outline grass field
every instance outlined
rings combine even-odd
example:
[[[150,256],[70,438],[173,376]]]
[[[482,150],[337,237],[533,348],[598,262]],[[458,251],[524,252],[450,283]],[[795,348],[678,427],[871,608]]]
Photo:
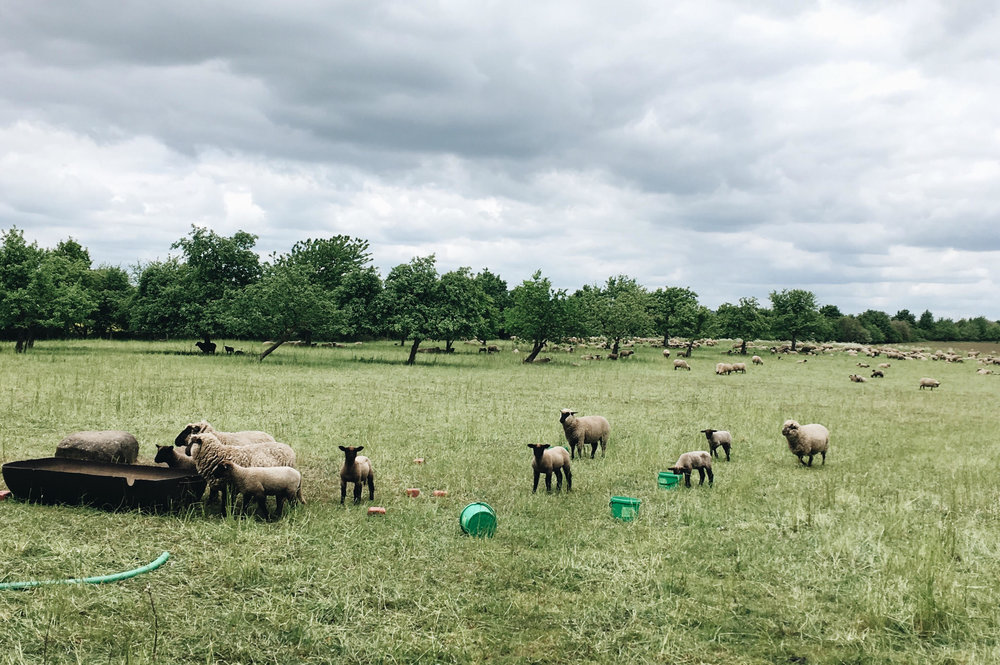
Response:
[[[130,570],[170,550],[170,562],[154,572],[114,584],[0,591],[0,665],[30,663],[782,663],[1000,663],[1000,452],[996,443],[1000,376],[976,376],[974,362],[893,361],[885,380],[849,383],[857,359],[842,354],[809,358],[808,364],[769,356],[745,375],[714,376],[719,347],[696,349],[691,372],[672,371],[658,349],[642,348],[628,361],[572,364],[576,356],[554,354],[550,365],[524,366],[510,351],[488,357],[463,344],[454,355],[420,355],[416,367],[403,366],[406,350],[388,343],[340,349],[282,348],[260,365],[249,357],[189,355],[189,344],[44,342],[23,356],[0,350],[0,453],[4,462],[50,455],[65,434],[84,429],[127,429],[139,438],[143,464],[190,421],[206,418],[221,429],[264,429],[297,449],[307,502],[278,521],[223,516],[217,506],[194,506],[179,515],[0,502],[0,582],[74,577]],[[607,457],[574,461],[573,493],[532,494],[529,443],[563,444],[559,409],[606,415],[613,427]],[[704,448],[703,427],[733,431],[733,461],[715,462],[715,486],[659,490],[655,478],[683,452]],[[339,445],[364,445],[376,468],[376,504],[387,508],[385,517],[367,518],[366,506],[339,506]],[[801,467],[779,433],[786,418],[828,425],[832,442],[826,466]],[[457,519],[463,505],[485,500],[497,511],[500,527],[492,540],[463,536]],[[628,524],[612,519],[608,503],[613,494],[641,498],[640,518]],[[922,375],[942,380],[938,391],[917,390]],[[405,497],[406,487],[422,488],[421,498]],[[447,498],[430,498],[432,489],[448,489]]]

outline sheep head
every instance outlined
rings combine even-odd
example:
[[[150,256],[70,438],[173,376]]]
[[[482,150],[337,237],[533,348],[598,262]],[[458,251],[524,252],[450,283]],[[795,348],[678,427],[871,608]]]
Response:
[[[565,423],[566,419],[576,414],[576,412],[569,409],[564,408],[561,411],[560,423]]]
[[[189,438],[193,435],[213,430],[211,424],[204,420],[203,421],[188,424],[175,439],[174,446],[189,446]]]
[[[536,459],[541,459],[545,450],[551,447],[549,444],[526,444],[532,451]]]
[[[797,432],[800,426],[799,423],[793,420],[787,420],[783,425],[782,434],[787,437],[792,433]]]
[[[705,434],[707,439],[711,440],[712,436],[717,430],[712,429],[708,428],[700,431]]]

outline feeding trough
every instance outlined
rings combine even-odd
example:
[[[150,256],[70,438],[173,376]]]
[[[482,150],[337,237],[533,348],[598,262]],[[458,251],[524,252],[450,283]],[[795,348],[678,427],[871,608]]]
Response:
[[[460,513],[460,524],[463,531],[471,536],[482,537],[492,537],[496,531],[497,520],[495,511],[486,502],[475,502],[466,506]]]
[[[674,489],[678,487],[681,476],[669,471],[663,471],[658,473],[658,477],[657,481],[659,489]]]
[[[84,504],[113,509],[134,507],[165,508],[198,500],[204,492],[206,482],[200,475],[187,471],[154,466],[106,463],[54,457],[5,463],[1,468],[4,481],[15,497],[21,500],[50,504],[55,503]]]
[[[613,496],[610,501],[610,506],[612,514],[615,518],[624,521],[630,521],[637,517],[641,501],[640,499],[631,497]]]

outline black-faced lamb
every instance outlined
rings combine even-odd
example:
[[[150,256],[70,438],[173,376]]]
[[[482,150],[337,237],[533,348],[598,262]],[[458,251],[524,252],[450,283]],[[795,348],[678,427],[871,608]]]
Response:
[[[591,459],[595,456],[599,444],[604,457],[611,427],[605,417],[596,415],[576,417],[576,412],[569,409],[562,409],[560,420],[564,429],[564,435],[570,446],[572,460],[577,452],[584,456],[584,445],[591,444]]]
[[[166,464],[171,468],[197,472],[196,465],[192,457],[180,448],[173,446],[162,446],[156,445],[157,451],[153,462]]]
[[[881,370],[877,369],[872,371],[871,377],[874,378],[884,378],[884,372]]]
[[[227,502],[227,483],[218,477],[217,468],[221,462],[233,462],[247,467],[296,466],[296,456],[294,450],[286,444],[273,441],[242,446],[234,446],[223,444],[215,433],[206,431],[190,436],[190,451],[198,472],[206,481],[208,485],[210,503],[220,491],[223,504]]]
[[[190,423],[177,435],[174,442],[176,446],[184,446],[190,448],[190,440],[193,435],[208,432],[214,434],[222,444],[237,446],[275,441],[274,437],[264,431],[251,431],[225,432],[216,430],[206,419],[198,422]]]
[[[782,433],[786,438],[790,451],[798,457],[800,463],[811,467],[814,455],[821,454],[824,466],[829,443],[829,430],[821,424],[812,424],[800,425],[796,420],[786,420],[782,428]],[[808,464],[802,459],[808,455]]]
[[[700,431],[705,434],[709,444],[711,455],[717,458],[719,457],[717,450],[721,445],[725,453],[727,462],[730,461],[730,455],[732,440],[730,432],[723,430],[716,430],[709,428]]]
[[[354,483],[353,494],[354,504],[360,504],[363,486],[367,483],[369,491],[369,501],[374,500],[374,472],[371,462],[368,457],[358,454],[365,446],[338,446],[345,455],[345,460],[340,470],[341,488],[341,506],[345,503],[347,483]]]
[[[930,378],[925,377],[920,379],[919,384],[919,389],[929,388],[932,390],[940,385],[940,381]]]
[[[532,493],[537,491],[540,475],[545,474],[546,491],[551,492],[551,484],[552,474],[556,475],[556,489],[561,491],[562,477],[564,472],[566,477],[567,492],[572,490],[571,460],[570,453],[564,448],[560,446],[553,448],[546,444],[526,444],[533,452],[532,468],[534,473]]]
[[[235,491],[243,496],[244,509],[248,498],[255,498],[261,511],[267,516],[268,512],[266,496],[276,496],[276,516],[281,518],[285,501],[305,503],[301,490],[301,473],[291,466],[258,467],[244,467],[232,461],[221,461],[217,468],[217,475],[232,485]]]
[[[686,487],[691,487],[691,476],[692,470],[698,469],[700,480],[699,485],[703,485],[707,474],[710,487],[714,482],[714,478],[712,468],[711,455],[705,451],[691,451],[681,455],[675,465],[668,469],[676,475],[684,474],[685,478],[685,483]]]

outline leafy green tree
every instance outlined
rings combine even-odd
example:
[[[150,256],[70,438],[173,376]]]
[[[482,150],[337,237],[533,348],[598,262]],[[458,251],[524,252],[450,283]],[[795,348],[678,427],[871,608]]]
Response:
[[[511,298],[506,281],[485,268],[473,278],[486,297],[486,308],[480,325],[472,334],[484,345],[491,339],[506,337],[505,324],[505,313],[510,304]]]
[[[887,313],[880,311],[869,309],[858,316],[858,321],[870,332],[872,343],[894,343],[898,341],[895,336],[896,334],[892,327],[890,318]]]
[[[473,337],[476,332],[483,329],[488,303],[487,297],[481,288],[480,283],[476,281],[468,267],[462,267],[444,274],[440,277],[441,306],[437,337],[446,342],[446,351],[451,352],[456,339]]]
[[[415,257],[408,263],[396,265],[385,279],[381,306],[387,331],[402,340],[413,339],[406,365],[413,365],[422,340],[437,338],[440,333],[443,296],[434,254],[427,257]]]
[[[689,288],[675,287],[668,287],[655,290],[650,296],[649,308],[652,319],[654,332],[663,337],[663,346],[667,347],[671,334],[680,335],[675,331],[675,327],[684,327],[684,323],[679,320],[685,316],[688,316],[697,309],[698,302],[696,293]]]
[[[799,289],[785,289],[780,292],[772,291],[770,295],[772,329],[776,337],[790,339],[791,349],[795,350],[797,341],[814,335],[821,329],[821,322],[813,292]]]
[[[912,327],[917,327],[917,321],[915,315],[911,313],[908,309],[900,309],[892,318],[893,321],[904,321]]]
[[[524,358],[525,363],[533,362],[546,343],[562,339],[571,325],[571,313],[565,290],[557,290],[553,288],[549,279],[542,277],[540,270],[512,290],[510,307],[506,311],[507,330],[513,335],[532,342],[532,351]]]
[[[191,321],[202,313],[203,308],[192,300],[190,289],[192,268],[175,257],[171,257],[164,261],[155,261],[135,267],[137,285],[128,308],[131,331],[145,337],[174,337],[191,335],[193,330],[198,330],[200,325]]]
[[[329,291],[334,291],[340,287],[346,276],[364,268],[370,263],[371,257],[368,240],[341,235],[337,235],[329,238],[319,239],[309,239],[295,243],[289,253],[275,258],[274,263],[283,265],[304,267],[310,276],[311,281]]]
[[[741,340],[740,354],[746,355],[747,342],[758,339],[768,330],[769,324],[768,318],[755,297],[744,297],[739,300],[738,306],[727,303],[721,304],[716,313],[716,325],[724,337]]]
[[[127,272],[121,268],[112,266],[103,266],[91,271],[88,283],[95,305],[95,309],[92,315],[93,323],[93,332],[98,336],[110,338],[113,334],[127,331],[129,323],[129,304],[133,297],[135,289],[130,280]]]
[[[851,342],[863,344],[868,344],[872,342],[871,335],[868,331],[855,316],[849,315],[841,317],[837,322],[834,339],[841,342]]]
[[[621,341],[647,334],[652,328],[653,323],[648,311],[648,292],[633,278],[623,275],[610,277],[600,292],[600,332],[611,344],[611,353],[618,354]]]
[[[683,355],[687,358],[691,356],[694,344],[714,323],[713,313],[707,307],[698,304],[685,303],[676,313],[673,326],[676,336],[687,339],[687,345]]]
[[[342,276],[339,284],[333,292],[333,300],[336,316],[333,322],[335,335],[340,338],[357,340],[361,338],[373,336],[379,333],[381,324],[378,315],[378,306],[382,290],[382,281],[374,268],[369,266],[350,270]]]
[[[53,311],[52,306],[57,296],[52,262],[47,260],[47,252],[35,243],[27,243],[20,229],[13,227],[3,233],[0,245],[0,327],[15,338],[15,352],[22,353],[33,347],[36,336],[46,327],[50,325]]]
[[[917,327],[924,338],[929,339],[935,339],[935,319],[933,315],[929,310],[925,310],[921,315],[917,323]]]

